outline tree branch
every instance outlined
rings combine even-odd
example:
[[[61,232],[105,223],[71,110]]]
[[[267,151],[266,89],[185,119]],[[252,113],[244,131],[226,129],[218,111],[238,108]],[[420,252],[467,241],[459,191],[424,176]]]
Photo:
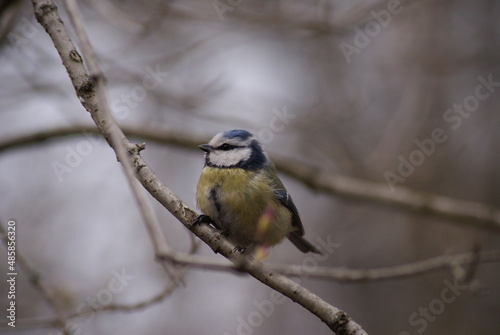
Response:
[[[51,37],[67,70],[78,97],[91,116],[104,137],[117,154],[120,161],[127,171],[127,176],[130,176],[130,164],[135,165],[137,177],[143,186],[159,201],[181,222],[212,248],[233,261],[241,261],[240,257],[234,255],[234,246],[224,239],[209,226],[199,224],[193,225],[198,215],[160,181],[143,160],[138,153],[140,148],[131,144],[111,116],[108,105],[100,103],[106,101],[105,96],[100,90],[96,90],[96,84],[100,85],[103,78],[97,78],[97,84],[87,72],[79,55],[70,39],[63,23],[52,0],[32,0],[37,19]],[[244,270],[265,284],[279,291],[301,305],[320,318],[333,331],[338,334],[366,334],[361,327],[349,318],[346,313],[327,303],[314,294],[284,276],[266,271],[259,268],[250,268]],[[148,231],[154,230],[155,219],[145,217],[145,222],[148,226]],[[120,143],[130,151],[131,155],[130,160],[123,151]],[[134,192],[137,202],[140,192]],[[134,182],[129,182],[130,186],[134,189]],[[153,243],[159,242],[152,238]]]
[[[304,270],[300,265],[274,264],[265,265],[267,270],[289,275],[303,276],[310,278],[332,280],[345,283],[350,282],[376,281],[400,279],[444,269],[453,268],[453,264],[457,263],[465,265],[473,261],[473,252],[451,255],[444,255],[420,261],[395,266],[371,269],[359,269],[320,267],[313,270]],[[81,135],[90,133],[101,134],[94,126],[81,125],[70,127],[58,128],[39,132],[32,134],[16,137],[6,141],[0,142],[0,151],[40,142],[63,136]],[[196,145],[205,141],[204,139],[189,138],[184,135],[157,130],[129,127],[124,127],[124,132],[130,136],[159,143],[193,149]],[[238,271],[230,263],[206,257],[183,257],[159,252],[157,256],[164,260],[170,260],[180,264],[193,266],[198,268],[214,270],[229,270]],[[499,251],[493,250],[479,253],[479,263],[499,261]],[[284,168],[292,164],[282,160],[280,166]],[[305,177],[306,173],[296,173],[305,176],[298,181],[309,182]],[[463,207],[473,206],[475,203],[469,203]],[[493,213],[494,209],[490,207],[489,211]],[[454,206],[460,206],[457,201]],[[362,191],[361,196],[366,193]],[[417,208],[416,205],[410,208]],[[298,170],[303,165],[299,165]]]
[[[455,199],[450,197],[417,191],[409,188],[397,186],[393,192],[385,184],[367,181],[331,173],[309,164],[271,155],[279,171],[315,190],[350,199],[365,201],[386,205],[417,213],[446,219],[455,224],[460,224],[475,228],[479,228],[500,231],[500,209],[480,203]],[[122,127],[127,135],[149,141],[195,150],[198,144],[206,142],[207,138],[198,138],[179,133],[167,132],[165,130],[145,129],[130,127]],[[33,143],[45,141],[56,137],[90,133],[100,133],[94,126],[84,125],[52,129],[26,135],[22,135],[0,142],[0,152]]]
[[[180,277],[178,281],[173,281],[167,285],[161,292],[151,297],[132,304],[115,304],[111,303],[106,305],[100,305],[97,307],[91,306],[85,309],[64,315],[61,309],[56,317],[42,318],[21,318],[17,320],[16,329],[47,328],[58,328],[62,326],[64,319],[64,324],[68,324],[68,320],[79,318],[91,314],[106,312],[130,312],[148,307],[154,304],[161,302],[173,293],[178,286],[178,282],[183,279],[188,270],[188,267],[183,267],[179,272],[178,276]],[[24,271],[29,275],[30,280],[46,301],[54,310],[58,304],[55,298],[53,298],[41,280],[37,271],[27,265],[25,258],[17,254],[18,260],[22,266]],[[200,243],[192,243],[190,254],[195,253],[198,249]],[[0,322],[0,332],[5,329],[12,329],[6,322]],[[5,231],[0,222],[0,235],[6,239]],[[69,331],[74,330],[69,327]],[[74,333],[68,332],[69,335]]]
[[[68,335],[72,334],[68,325],[68,319],[59,303],[54,297],[49,289],[45,284],[38,271],[32,268],[19,250],[19,244],[16,242],[15,258],[21,269],[27,276],[31,284],[40,295],[49,307],[55,312],[56,316],[53,320],[53,326],[60,328],[64,331],[64,334]],[[0,235],[6,247],[8,246],[8,239],[7,232],[2,223],[0,221]]]
[[[177,283],[170,283],[159,293],[145,300],[132,304],[110,304],[101,306],[97,308],[91,307],[82,311],[66,315],[66,320],[83,317],[89,314],[107,312],[130,312],[145,308],[162,301],[172,293],[177,287]],[[22,318],[17,320],[18,322],[17,329],[43,328],[51,328],[58,327],[60,322],[58,318]],[[6,330],[11,328],[9,328],[5,325]],[[0,327],[4,326],[2,323]],[[3,331],[1,327],[0,332]]]

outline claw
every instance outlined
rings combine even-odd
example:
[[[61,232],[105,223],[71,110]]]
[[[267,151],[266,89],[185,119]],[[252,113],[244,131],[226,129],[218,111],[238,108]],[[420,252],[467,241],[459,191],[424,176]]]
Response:
[[[201,215],[198,216],[193,223],[193,225],[200,224],[207,224],[215,228],[215,229],[222,230],[209,216],[201,214]]]
[[[246,248],[237,246],[233,249],[233,252],[238,252],[242,254],[244,254],[246,250]]]
[[[212,224],[213,222],[213,221],[209,216],[201,214],[201,215],[198,216],[193,223],[193,225],[198,224],[204,223],[208,224]]]

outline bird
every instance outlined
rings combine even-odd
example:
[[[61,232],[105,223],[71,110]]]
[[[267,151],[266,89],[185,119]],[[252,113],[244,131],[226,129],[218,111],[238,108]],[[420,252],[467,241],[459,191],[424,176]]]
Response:
[[[222,230],[226,237],[245,253],[250,253],[258,246],[270,247],[282,242],[286,236],[303,253],[311,252],[321,254],[318,249],[304,238],[304,229],[296,206],[277,174],[274,163],[270,159],[260,143],[253,134],[246,130],[240,129],[233,129],[218,133],[206,144],[202,144],[198,146],[204,153],[205,162],[196,189],[196,203],[204,216],[209,217],[214,226]]]

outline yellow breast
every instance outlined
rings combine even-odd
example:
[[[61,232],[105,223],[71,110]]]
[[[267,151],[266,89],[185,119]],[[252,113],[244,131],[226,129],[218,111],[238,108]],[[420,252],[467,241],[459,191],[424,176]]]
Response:
[[[289,210],[276,201],[276,196],[271,186],[271,181],[267,175],[259,171],[249,171],[238,168],[231,168],[227,169],[209,167],[205,167],[198,183],[196,197],[197,205],[204,214],[210,216],[221,228],[227,232],[229,238],[240,247],[244,247],[254,242],[257,224],[265,209],[271,206],[274,213],[274,219],[265,236],[264,243],[271,245],[278,243],[292,230],[291,221],[291,214]]]

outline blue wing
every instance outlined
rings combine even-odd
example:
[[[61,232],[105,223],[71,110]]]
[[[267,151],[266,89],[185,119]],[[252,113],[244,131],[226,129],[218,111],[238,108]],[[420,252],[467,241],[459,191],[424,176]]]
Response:
[[[281,181],[278,176],[274,164],[270,162],[265,168],[265,172],[268,176],[271,181],[271,186],[273,189],[276,196],[275,200],[287,208],[291,212],[292,216],[292,226],[296,229],[293,233],[299,236],[304,236],[304,229],[297,209],[291,197],[288,193],[286,189]]]
[[[265,168],[265,172],[270,178],[274,193],[276,197],[276,201],[286,207],[292,213],[292,226],[295,230],[288,234],[288,238],[297,248],[303,252],[312,252],[320,254],[322,253],[312,244],[303,238],[304,230],[298,211],[291,197],[286,190],[280,179],[278,177],[273,163],[272,162]]]

